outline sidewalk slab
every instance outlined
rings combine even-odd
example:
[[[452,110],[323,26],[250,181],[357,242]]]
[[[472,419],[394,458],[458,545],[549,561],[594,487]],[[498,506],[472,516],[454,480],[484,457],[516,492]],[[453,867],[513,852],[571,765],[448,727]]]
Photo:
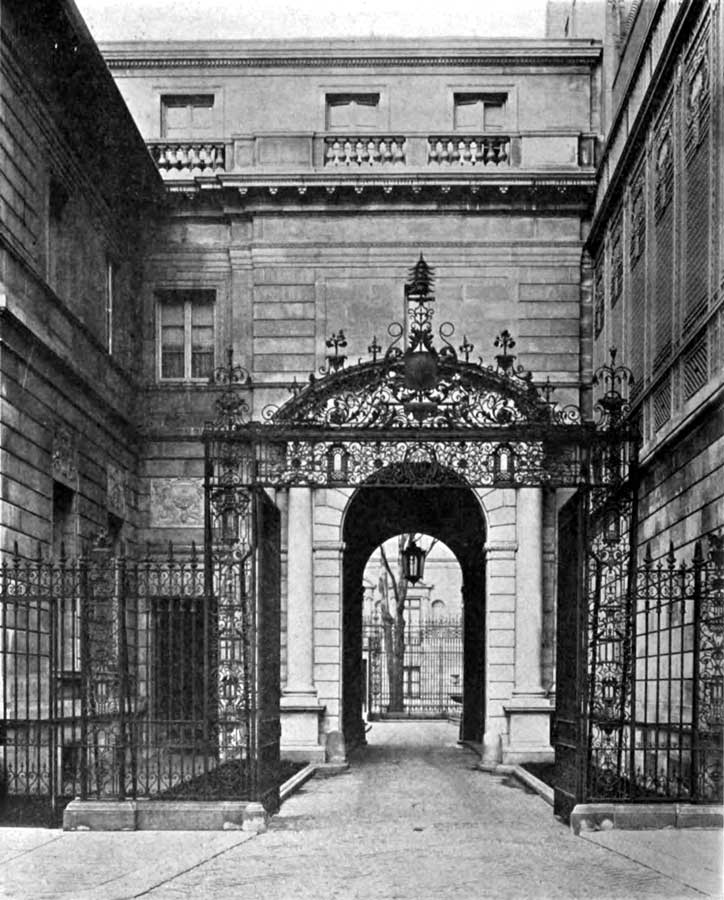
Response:
[[[0,845],[4,847],[26,843],[29,851],[10,859],[4,864],[0,876],[0,897],[18,900],[127,900],[194,869],[252,838],[252,834],[236,832],[61,832],[53,830],[31,829],[35,833],[24,841],[18,832],[25,829],[0,829]]]
[[[721,897],[724,892],[722,865],[724,857],[724,832],[718,829],[672,829],[632,831],[615,830],[590,832],[580,831],[580,837],[648,867],[709,896]]]

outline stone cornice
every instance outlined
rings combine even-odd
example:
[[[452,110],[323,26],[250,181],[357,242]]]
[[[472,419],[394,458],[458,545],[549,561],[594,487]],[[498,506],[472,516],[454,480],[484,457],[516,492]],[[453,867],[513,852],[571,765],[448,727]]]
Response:
[[[99,46],[110,69],[177,68],[298,68],[436,67],[547,66],[593,66],[600,60],[601,42],[590,40],[552,41],[548,40],[524,40],[494,41],[482,40],[427,41],[423,40],[321,41],[172,42],[160,43],[145,42],[103,43]]]
[[[389,194],[393,190],[410,190],[414,193],[435,190],[445,193],[461,188],[472,193],[495,190],[504,196],[509,190],[522,188],[531,191],[554,189],[570,189],[591,191],[595,189],[595,174],[592,169],[584,173],[561,172],[560,174],[531,172],[511,174],[509,169],[504,175],[482,177],[478,175],[469,176],[413,173],[396,175],[305,175],[283,174],[255,175],[223,174],[212,176],[198,176],[193,178],[168,180],[164,183],[169,193],[195,194],[223,189],[237,191],[242,196],[252,191],[268,191],[272,197],[282,190],[294,190],[302,196],[312,190],[332,193],[338,190],[354,191],[360,195],[368,191],[379,190]]]

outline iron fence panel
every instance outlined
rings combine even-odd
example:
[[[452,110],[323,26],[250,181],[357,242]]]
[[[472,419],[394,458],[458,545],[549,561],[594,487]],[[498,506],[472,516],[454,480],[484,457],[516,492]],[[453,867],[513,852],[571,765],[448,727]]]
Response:
[[[462,634],[462,619],[456,618],[429,619],[418,623],[407,623],[405,627],[405,647],[403,663],[403,687],[404,709],[390,710],[390,686],[387,661],[393,650],[387,643],[383,624],[375,620],[366,620],[363,624],[363,656],[368,662],[368,717],[373,719],[387,714],[396,716],[445,718],[459,715],[462,702],[463,647]]]
[[[70,799],[114,798],[183,799],[254,799],[256,754],[250,724],[255,713],[254,664],[250,651],[249,588],[253,575],[251,558],[217,561],[209,575],[193,551],[182,558],[170,548],[166,557],[133,561],[115,557],[102,548],[76,560],[4,559],[0,568],[0,685],[2,724],[0,735],[0,800],[3,818],[39,823],[57,819]],[[266,749],[267,767],[278,767],[278,726],[275,754]],[[275,777],[266,772],[265,783]]]

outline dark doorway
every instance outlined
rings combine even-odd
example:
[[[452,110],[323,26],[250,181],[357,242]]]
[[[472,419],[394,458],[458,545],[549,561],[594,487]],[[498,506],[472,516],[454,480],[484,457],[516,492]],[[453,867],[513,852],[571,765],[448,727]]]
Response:
[[[370,555],[382,541],[404,532],[428,534],[445,543],[457,558],[462,574],[464,660],[463,665],[461,739],[482,741],[485,713],[485,569],[484,562],[485,522],[479,502],[470,488],[452,474],[440,483],[438,471],[435,485],[427,482],[425,466],[420,466],[420,485],[402,487],[393,484],[365,485],[355,493],[346,511],[343,532],[345,547],[343,559],[343,657],[342,724],[348,746],[353,746],[364,741],[363,709],[365,692],[362,652],[363,574]]]

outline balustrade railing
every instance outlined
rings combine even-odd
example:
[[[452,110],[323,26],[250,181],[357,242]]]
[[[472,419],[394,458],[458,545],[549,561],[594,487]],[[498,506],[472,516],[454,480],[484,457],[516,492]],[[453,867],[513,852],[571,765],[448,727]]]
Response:
[[[226,169],[225,146],[222,142],[151,142],[148,146],[156,165],[165,177],[173,177],[178,174],[187,172],[194,175],[203,174],[213,174]]]
[[[509,165],[510,159],[510,137],[497,136],[486,136],[465,137],[457,136],[433,136],[428,139],[428,163],[457,166],[494,166]]]
[[[406,163],[406,141],[404,137],[393,137],[389,136],[381,137],[353,136],[355,137],[325,137],[324,142],[325,147],[324,156],[324,166],[387,166]]]

